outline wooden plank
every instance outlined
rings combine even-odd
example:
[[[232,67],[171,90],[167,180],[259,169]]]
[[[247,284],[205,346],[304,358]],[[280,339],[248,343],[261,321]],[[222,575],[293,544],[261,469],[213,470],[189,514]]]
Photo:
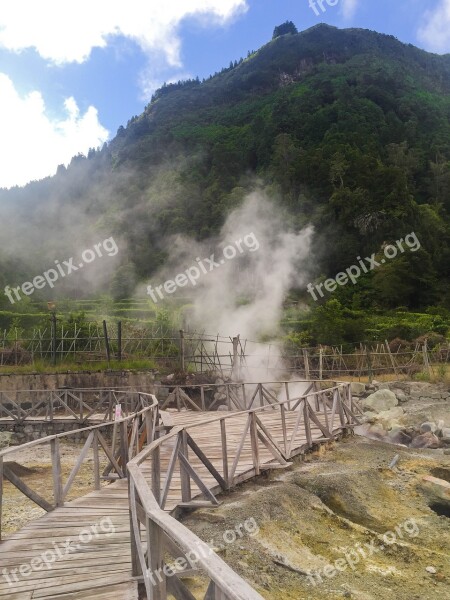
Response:
[[[98,432],[97,430],[98,440],[111,464],[121,478],[124,477],[122,469],[117,462],[113,456],[110,450],[106,441],[101,434],[99,430]]]
[[[177,436],[176,443],[173,449],[171,457],[169,463],[166,477],[162,493],[160,505],[163,509],[166,505],[167,499],[169,492],[172,479],[180,447],[181,440],[180,436]]]
[[[52,511],[55,507],[53,506],[25,484],[10,468],[7,463],[3,463],[3,473],[6,478],[18,489],[26,496],[36,504],[48,512]]]
[[[189,470],[185,468],[183,469],[180,462],[180,474],[181,480],[182,502],[190,502],[192,499],[192,494],[189,475]],[[188,464],[189,463],[188,456],[187,434],[185,430],[180,432],[181,446],[178,455],[179,459],[182,453]]]
[[[75,464],[62,491],[62,500],[64,500],[70,490],[73,482],[80,469],[86,458],[92,444],[94,433],[95,432],[91,431]]]
[[[210,500],[214,505],[218,505],[219,503],[216,498],[212,493],[209,488],[201,479],[193,468],[188,459],[180,450],[178,454],[180,463],[185,471],[186,471],[196,484],[202,492],[204,496]],[[183,502],[190,502],[191,498],[188,500],[183,500]]]
[[[227,484],[226,482],[217,470],[204,453],[198,446],[191,436],[187,433],[187,440],[188,444],[197,456],[202,462],[211,474],[221,486],[223,490],[227,490]]]

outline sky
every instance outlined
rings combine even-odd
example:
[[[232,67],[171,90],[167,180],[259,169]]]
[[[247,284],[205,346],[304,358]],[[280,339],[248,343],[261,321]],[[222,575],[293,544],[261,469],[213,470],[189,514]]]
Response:
[[[361,27],[396,36],[399,40],[439,54],[450,53],[450,0],[257,0],[76,0],[0,0],[0,187],[8,188],[55,174],[58,164],[68,164],[73,156],[99,146],[114,137],[118,127],[142,112],[156,89],[166,82],[198,76],[202,79],[269,41],[276,25],[291,19],[301,31],[322,22],[342,28]]]

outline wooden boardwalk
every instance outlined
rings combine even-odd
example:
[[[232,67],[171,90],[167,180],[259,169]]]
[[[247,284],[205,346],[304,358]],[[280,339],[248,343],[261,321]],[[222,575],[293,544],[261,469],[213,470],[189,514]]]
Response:
[[[132,600],[137,598],[137,585],[131,579],[130,528],[127,481],[120,480],[98,491],[89,494],[60,508],[31,523],[0,544],[0,598],[15,600],[48,599],[71,600],[112,598]],[[211,419],[211,414],[182,412],[173,415],[174,425],[195,425],[189,433],[200,447],[208,447],[208,457],[218,470],[222,466],[222,455],[219,420],[203,426],[197,424]],[[239,443],[245,414],[228,419],[228,445],[234,450]],[[165,510],[171,512],[182,502],[180,473],[174,473]],[[249,441],[244,445],[236,472],[242,475],[253,468],[252,452]],[[283,435],[275,416],[264,414],[261,419],[273,438],[281,444]],[[199,459],[190,461],[202,479],[211,488],[216,487],[216,482]],[[52,555],[58,554],[55,544],[64,554],[68,539],[76,546],[76,550],[52,562]],[[161,468],[167,470],[171,454],[169,444],[162,449]],[[260,453],[262,468],[273,461],[273,455],[267,450]],[[327,441],[318,427],[313,427],[311,432],[314,442]],[[305,431],[300,429],[295,440],[295,446],[299,448],[306,443]],[[147,460],[142,469],[145,476],[150,478],[152,469],[151,460]],[[112,533],[104,521],[102,532],[99,523],[109,516],[116,532]],[[88,543],[80,543],[80,534],[89,530],[92,540]],[[40,570],[26,569],[34,558]],[[192,488],[193,497],[200,495],[200,489],[193,483]],[[48,559],[50,568],[38,562],[43,555]],[[289,424],[294,425],[296,414],[287,414]],[[22,568],[23,574],[13,571]],[[92,532],[96,526],[98,533]],[[85,540],[90,536],[85,533]]]
[[[315,445],[327,442],[352,425],[344,399],[347,390],[340,391],[336,388],[330,402],[321,391],[316,396],[242,412],[198,412],[186,410],[160,414],[166,427],[150,437],[154,441],[129,463],[134,474],[131,483],[123,477],[74,501],[64,503],[0,542],[0,600],[30,600],[34,599],[83,600],[99,599],[138,600],[137,579],[136,537],[138,532],[141,565],[144,556],[150,568],[152,544],[147,544],[146,532],[151,530],[150,540],[161,539],[152,527],[152,509],[143,509],[139,503],[145,494],[138,487],[136,471],[155,496],[157,510],[176,517],[184,507],[199,504],[215,505],[218,493],[267,470],[290,467],[290,459]],[[235,589],[243,588],[242,594],[210,591],[205,598],[261,598],[244,582],[237,582]],[[184,540],[165,530],[166,542],[182,548]],[[132,438],[130,448],[136,445],[141,431],[145,431],[145,423],[140,430],[135,421],[134,438],[129,431],[126,439]],[[175,598],[191,598],[175,576],[170,583],[178,582]],[[166,598],[165,587],[153,597]],[[130,505],[134,519],[134,528],[130,528]],[[153,598],[146,582],[148,598]],[[147,499],[142,506],[149,506]]]

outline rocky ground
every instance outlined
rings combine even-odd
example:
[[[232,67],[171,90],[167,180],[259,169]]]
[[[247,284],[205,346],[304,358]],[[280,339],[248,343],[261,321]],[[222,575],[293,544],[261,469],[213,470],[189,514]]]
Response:
[[[256,482],[246,484],[222,499],[224,503],[217,509],[199,510],[185,518],[185,524],[205,541],[215,547],[226,561],[268,600],[313,600],[351,598],[359,600],[414,599],[427,600],[450,599],[450,460],[445,429],[450,426],[450,393],[445,387],[403,383],[399,384],[378,384],[368,389],[354,386],[360,402],[367,410],[365,428],[378,427],[370,434],[381,439],[370,439],[356,435],[320,449],[284,472],[277,472]],[[434,423],[437,442],[430,448],[411,447],[411,441],[423,434],[421,427],[424,423]],[[393,429],[406,430],[408,445],[393,444]],[[195,596],[200,598],[205,585],[201,579],[192,579],[188,582]],[[379,389],[394,392],[378,394],[375,399],[369,397]],[[401,407],[387,416],[381,413]]]
[[[442,448],[445,453],[450,453],[450,389],[444,384],[437,385],[416,382],[412,383],[402,382],[381,384],[375,383],[369,386],[357,383],[352,384],[355,399],[364,411],[363,425],[354,431],[359,434],[375,439],[408,446],[414,448]]]
[[[450,479],[450,458],[431,450],[399,449],[382,442],[353,437],[308,457],[305,462],[298,462],[290,471],[246,484],[226,497],[218,509],[199,510],[185,519],[185,524],[207,542],[218,548],[224,560],[246,579],[268,600],[314,600],[346,598],[370,600],[395,598],[401,600],[442,600],[450,597],[450,522],[447,516],[440,516],[429,506],[438,503],[424,478],[433,474]],[[245,522],[251,532],[251,519],[255,520],[260,532],[256,535],[245,532]],[[396,453],[401,456],[393,470],[388,467]],[[200,581],[191,581],[193,592],[200,591]],[[245,534],[232,542],[236,528]]]

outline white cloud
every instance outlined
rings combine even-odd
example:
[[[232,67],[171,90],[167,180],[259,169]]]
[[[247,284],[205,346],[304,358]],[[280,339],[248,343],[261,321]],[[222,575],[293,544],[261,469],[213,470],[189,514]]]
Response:
[[[342,10],[343,14],[346,19],[352,19],[355,14],[359,4],[359,0],[342,0]]]
[[[162,87],[164,83],[170,84],[195,78],[191,73],[184,71],[175,73],[175,74],[165,79],[165,81],[156,75],[150,65],[140,73],[139,80],[139,86],[141,90],[140,99],[144,102],[149,102],[153,94]]]
[[[79,0],[75,4],[57,0],[2,0],[0,15],[0,46],[13,51],[20,51],[26,48],[35,48],[42,57],[54,63],[83,62],[87,60],[93,48],[106,46],[110,35],[122,35],[135,41],[145,52],[162,51],[169,66],[181,67],[178,27],[185,17],[198,17],[205,26],[212,23],[223,24],[247,8],[246,0],[130,0]]]
[[[426,11],[423,16],[423,24],[418,31],[418,38],[425,46],[429,50],[440,53],[446,53],[450,52],[450,0],[440,0],[435,9]]]
[[[70,162],[71,158],[80,152],[87,152],[90,147],[96,147],[103,144],[108,139],[108,132],[99,122],[97,110],[92,106],[82,115],[74,98],[67,98],[64,104],[66,115],[62,120],[54,119],[47,116],[44,100],[40,92],[35,91],[21,98],[9,77],[0,72],[0,130],[1,134],[0,151],[0,187],[10,187],[14,185],[22,185],[33,179],[39,179],[55,173],[58,164]]]

